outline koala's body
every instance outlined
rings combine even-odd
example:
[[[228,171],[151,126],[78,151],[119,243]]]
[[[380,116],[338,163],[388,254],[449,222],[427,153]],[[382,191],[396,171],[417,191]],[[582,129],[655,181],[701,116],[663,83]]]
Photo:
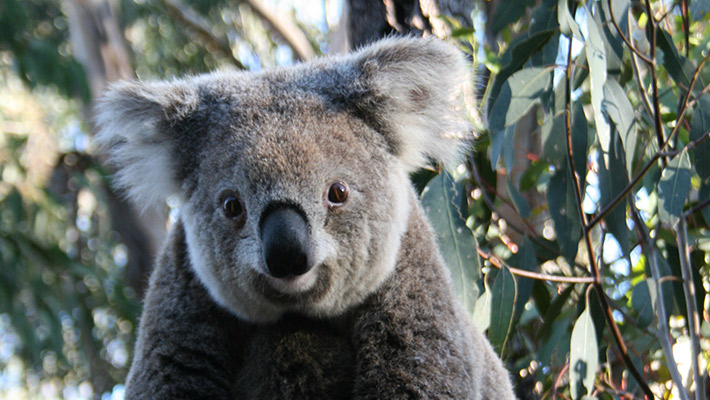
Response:
[[[482,334],[474,329],[452,294],[447,270],[408,176],[431,159],[446,160],[456,156],[461,143],[454,137],[467,128],[455,106],[458,89],[468,77],[465,59],[455,48],[436,39],[390,38],[351,54],[259,73],[225,72],[160,83],[121,83],[113,86],[98,106],[98,141],[118,168],[117,180],[139,204],[152,204],[172,195],[181,199],[179,216],[153,272],[144,305],[135,355],[126,387],[126,399],[230,398],[287,399],[385,398],[513,399],[508,374]]]

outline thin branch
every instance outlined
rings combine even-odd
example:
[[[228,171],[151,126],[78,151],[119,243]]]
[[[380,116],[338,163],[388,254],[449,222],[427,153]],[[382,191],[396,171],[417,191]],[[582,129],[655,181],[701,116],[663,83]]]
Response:
[[[648,22],[649,24],[648,33],[650,45],[650,58],[652,62],[649,66],[651,73],[651,81],[653,92],[653,113],[655,124],[655,133],[658,146],[662,149],[665,141],[664,134],[660,105],[660,98],[658,86],[658,80],[656,68],[657,23],[653,16],[651,6],[649,0],[645,0],[646,8],[646,12],[648,16]],[[664,168],[666,164],[666,159],[661,159]]]
[[[616,29],[619,35],[625,43],[629,49],[651,67],[654,63],[653,61],[645,55],[636,48],[624,34],[617,22],[615,17],[611,0],[608,0],[608,5],[612,22]]]
[[[257,0],[243,0],[252,10],[256,14],[269,24],[284,40],[287,44],[291,48],[298,59],[304,61],[314,58],[314,51],[304,32],[292,21],[279,15]]]
[[[656,309],[659,328],[657,338],[658,339],[667,362],[667,367],[671,375],[672,380],[678,388],[681,399],[685,400],[689,400],[688,395],[682,384],[682,379],[672,352],[672,346],[667,314],[664,301],[664,290],[661,281],[661,274],[656,255],[656,249],[649,236],[644,222],[639,216],[633,201],[629,201],[632,218],[639,236],[642,242],[642,247],[646,256],[652,277],[656,283]]]
[[[512,267],[508,265],[498,257],[482,250],[478,248],[478,254],[485,260],[489,261],[494,266],[499,269],[505,266],[509,269],[512,274],[532,279],[544,281],[566,283],[593,283],[594,277],[572,277],[537,273]]]
[[[653,399],[654,395],[631,359],[625,342],[613,315],[611,308],[608,303],[602,284],[601,274],[595,258],[591,237],[591,230],[588,223],[586,214],[583,209],[580,179],[577,174],[574,162],[571,133],[572,126],[571,121],[571,82],[573,74],[572,61],[572,43],[570,39],[568,47],[566,76],[565,81],[565,118],[567,158],[568,166],[572,180],[577,209],[580,217],[591,270],[594,280],[592,284],[598,295],[598,299],[618,348],[621,353],[624,363],[648,398]]]
[[[705,392],[703,375],[701,377],[700,358],[700,323],[699,314],[697,308],[695,289],[692,276],[692,268],[690,260],[687,226],[687,222],[685,218],[681,218],[676,226],[677,240],[679,251],[679,255],[685,300],[687,308],[688,328],[691,343],[692,363],[692,367],[695,384],[695,400],[705,400]],[[690,392],[691,388],[686,388]]]
[[[680,111],[676,120],[677,122],[667,139],[662,143],[658,151],[644,167],[641,171],[610,203],[594,216],[589,223],[588,228],[592,228],[606,216],[616,205],[620,203],[633,188],[650,169],[653,164],[660,158],[673,155],[676,153],[665,153],[664,150],[669,145],[671,138],[675,136],[682,124],[680,122],[686,113],[693,88],[698,79],[701,70],[705,63],[710,59],[710,55],[706,55],[695,70],[688,90],[682,104]],[[710,133],[710,130],[702,136],[694,141],[689,142],[684,148],[689,150],[695,147],[705,140]],[[676,151],[679,153],[682,149]]]
[[[710,205],[710,198],[709,198],[697,204],[682,214],[681,218],[686,218],[691,215]]]
[[[213,46],[224,55],[238,68],[244,70],[248,69],[243,64],[234,54],[228,40],[220,38],[213,34],[209,27],[209,23],[195,11],[190,7],[179,0],[163,0],[162,3],[168,12],[181,22],[188,26],[188,28],[194,31],[199,38],[208,44]]]

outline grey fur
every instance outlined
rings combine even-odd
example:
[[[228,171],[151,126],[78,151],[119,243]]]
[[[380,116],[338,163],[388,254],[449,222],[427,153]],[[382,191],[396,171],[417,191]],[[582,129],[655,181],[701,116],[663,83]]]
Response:
[[[153,274],[144,307],[135,357],[127,384],[127,398],[434,398],[513,399],[508,375],[483,336],[473,328],[452,295],[448,273],[407,175],[430,159],[451,160],[459,154],[459,137],[467,127],[455,105],[461,83],[469,79],[464,58],[455,48],[435,39],[389,38],[352,54],[259,73],[216,73],[163,83],[121,83],[113,86],[97,107],[98,142],[118,168],[118,181],[139,204],[148,204],[176,194],[182,201],[180,216]],[[263,260],[258,224],[264,211],[275,204],[292,204],[306,217],[315,267],[295,280],[270,278]],[[226,218],[220,204],[225,192],[236,193],[244,203],[247,218],[236,223]],[[346,205],[333,209],[324,199],[333,181],[346,182],[351,190]]]

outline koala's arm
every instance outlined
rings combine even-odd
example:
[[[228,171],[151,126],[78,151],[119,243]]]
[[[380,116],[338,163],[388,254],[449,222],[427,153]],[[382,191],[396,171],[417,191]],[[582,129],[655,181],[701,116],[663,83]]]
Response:
[[[351,332],[357,359],[354,397],[360,399],[440,398],[463,399],[514,399],[508,374],[481,333],[465,320],[466,316],[455,302],[444,265],[439,255],[431,228],[425,220],[420,206],[416,204],[413,208],[406,233],[399,252],[396,270],[380,289],[354,312]]]
[[[152,274],[144,305],[140,331],[134,360],[129,373],[126,390],[126,399],[192,399],[197,398],[226,399],[230,398],[239,356],[238,348],[243,332],[235,318],[217,306],[192,271],[189,262],[182,224],[177,223],[174,227],[168,242]]]

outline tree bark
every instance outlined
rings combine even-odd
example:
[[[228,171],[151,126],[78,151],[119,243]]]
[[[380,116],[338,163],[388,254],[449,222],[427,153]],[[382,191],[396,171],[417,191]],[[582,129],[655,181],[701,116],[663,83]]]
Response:
[[[98,98],[109,83],[117,80],[134,78],[130,54],[126,45],[112,2],[108,0],[64,0],[63,9],[69,22],[70,38],[75,57],[84,67],[93,100]],[[152,208],[141,213],[123,197],[117,194],[110,188],[106,188],[109,200],[109,206],[114,227],[121,237],[121,242],[128,248],[128,260],[125,270],[127,283],[141,298],[144,291],[154,255],[164,240],[166,233],[166,207]],[[91,121],[91,105],[86,105],[85,113]]]

